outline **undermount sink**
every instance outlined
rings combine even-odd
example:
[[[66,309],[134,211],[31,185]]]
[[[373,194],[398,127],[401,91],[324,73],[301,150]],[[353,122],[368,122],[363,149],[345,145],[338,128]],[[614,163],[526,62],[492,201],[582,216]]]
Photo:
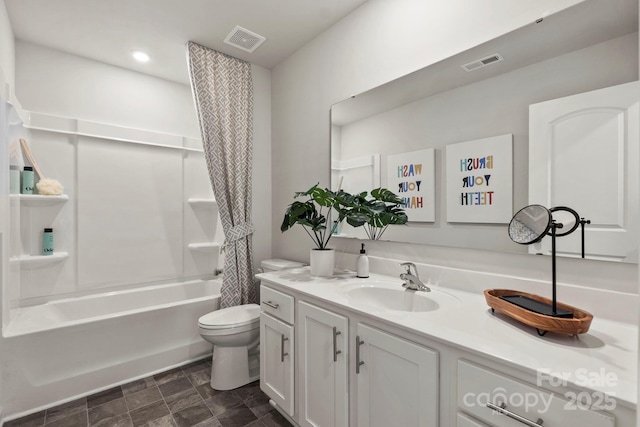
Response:
[[[406,290],[402,285],[402,280],[396,282],[378,281],[374,281],[361,284],[355,284],[346,288],[345,293],[349,299],[349,303],[357,307],[396,311],[411,312],[427,312],[436,310],[443,307],[460,304],[460,300],[456,297],[440,290],[434,289],[430,292]]]

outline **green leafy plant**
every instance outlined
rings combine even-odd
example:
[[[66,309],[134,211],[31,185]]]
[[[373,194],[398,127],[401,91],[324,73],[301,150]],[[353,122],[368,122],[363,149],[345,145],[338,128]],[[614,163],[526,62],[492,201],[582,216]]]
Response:
[[[336,204],[339,215],[339,222],[346,219],[347,223],[353,227],[363,227],[369,239],[374,240],[379,240],[387,229],[389,225],[399,225],[406,224],[408,220],[407,216],[403,209],[404,201],[394,193],[387,189],[383,188],[378,188],[370,191],[370,198],[367,197],[367,191],[354,195],[341,191],[336,194]]]
[[[301,225],[313,241],[318,249],[322,250],[327,249],[327,245],[332,235],[331,224],[332,211],[338,209],[336,194],[328,189],[322,189],[316,184],[308,190],[304,192],[296,192],[293,198],[306,197],[305,201],[295,201],[286,209],[281,228],[282,233],[297,224]]]

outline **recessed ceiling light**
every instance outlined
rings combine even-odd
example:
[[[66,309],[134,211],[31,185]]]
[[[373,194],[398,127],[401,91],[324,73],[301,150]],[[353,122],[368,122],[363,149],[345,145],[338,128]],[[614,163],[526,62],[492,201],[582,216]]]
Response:
[[[144,63],[149,61],[150,59],[150,55],[145,52],[137,50],[133,51],[132,50],[132,54],[133,58],[139,62]]]

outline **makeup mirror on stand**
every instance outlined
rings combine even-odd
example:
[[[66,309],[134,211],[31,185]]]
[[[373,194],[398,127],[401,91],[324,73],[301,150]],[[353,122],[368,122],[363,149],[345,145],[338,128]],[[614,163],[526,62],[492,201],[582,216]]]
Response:
[[[530,205],[523,208],[514,215],[509,225],[508,230],[511,240],[519,244],[534,244],[550,233],[552,240],[552,302],[551,306],[521,295],[505,295],[500,298],[526,309],[544,315],[556,317],[571,318],[572,312],[558,308],[556,298],[556,258],[555,241],[557,236],[570,234],[575,228],[560,235],[557,230],[562,230],[566,226],[561,222],[557,222],[553,215],[552,211],[540,205]],[[568,211],[557,209],[558,215],[563,221]]]
[[[514,215],[509,225],[508,231],[510,239],[519,244],[533,244],[539,241],[546,235],[550,228],[552,221],[552,215],[550,211],[541,205],[530,205],[523,208]]]
[[[581,258],[585,258],[585,225],[589,224],[592,222],[581,217],[579,215],[576,211],[568,207],[562,206],[550,208],[549,210],[552,215],[552,220],[559,224],[562,224],[562,233],[556,233],[556,237],[560,237],[568,235],[574,232],[579,227],[581,227]]]
[[[588,331],[593,315],[576,308],[565,304],[557,303],[556,294],[556,238],[572,234],[580,225],[584,230],[584,225],[590,222],[580,217],[576,211],[570,208],[561,206],[549,209],[541,205],[534,205],[525,206],[515,214],[509,224],[508,233],[511,240],[518,244],[529,245],[541,241],[545,236],[550,235],[552,240],[552,300],[537,295],[511,290],[497,289],[485,290],[485,296],[489,305],[493,311],[497,310],[524,323],[535,327],[540,337],[551,331],[574,335]]]

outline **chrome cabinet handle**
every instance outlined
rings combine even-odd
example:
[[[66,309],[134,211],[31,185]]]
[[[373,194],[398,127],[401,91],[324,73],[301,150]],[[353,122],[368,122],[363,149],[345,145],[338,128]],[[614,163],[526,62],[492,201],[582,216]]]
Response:
[[[522,423],[530,427],[538,427],[543,426],[543,420],[539,417],[536,422],[530,420],[517,414],[506,409],[506,404],[502,403],[499,405],[489,402],[485,405],[491,409],[506,416]]]
[[[285,348],[285,341],[289,340],[288,339],[283,333],[281,336],[281,362],[284,362],[284,357],[288,355],[288,353],[285,353],[284,346]]]
[[[333,327],[333,361],[337,363],[337,356],[342,353],[342,351],[337,349],[337,336],[341,334],[341,332],[337,331],[337,327]]]
[[[280,304],[274,303],[271,301],[263,301],[264,304],[274,309],[278,309]]]
[[[356,336],[356,374],[360,374],[360,366],[365,364],[365,362],[360,360],[360,346],[365,342],[361,340],[359,336]]]

